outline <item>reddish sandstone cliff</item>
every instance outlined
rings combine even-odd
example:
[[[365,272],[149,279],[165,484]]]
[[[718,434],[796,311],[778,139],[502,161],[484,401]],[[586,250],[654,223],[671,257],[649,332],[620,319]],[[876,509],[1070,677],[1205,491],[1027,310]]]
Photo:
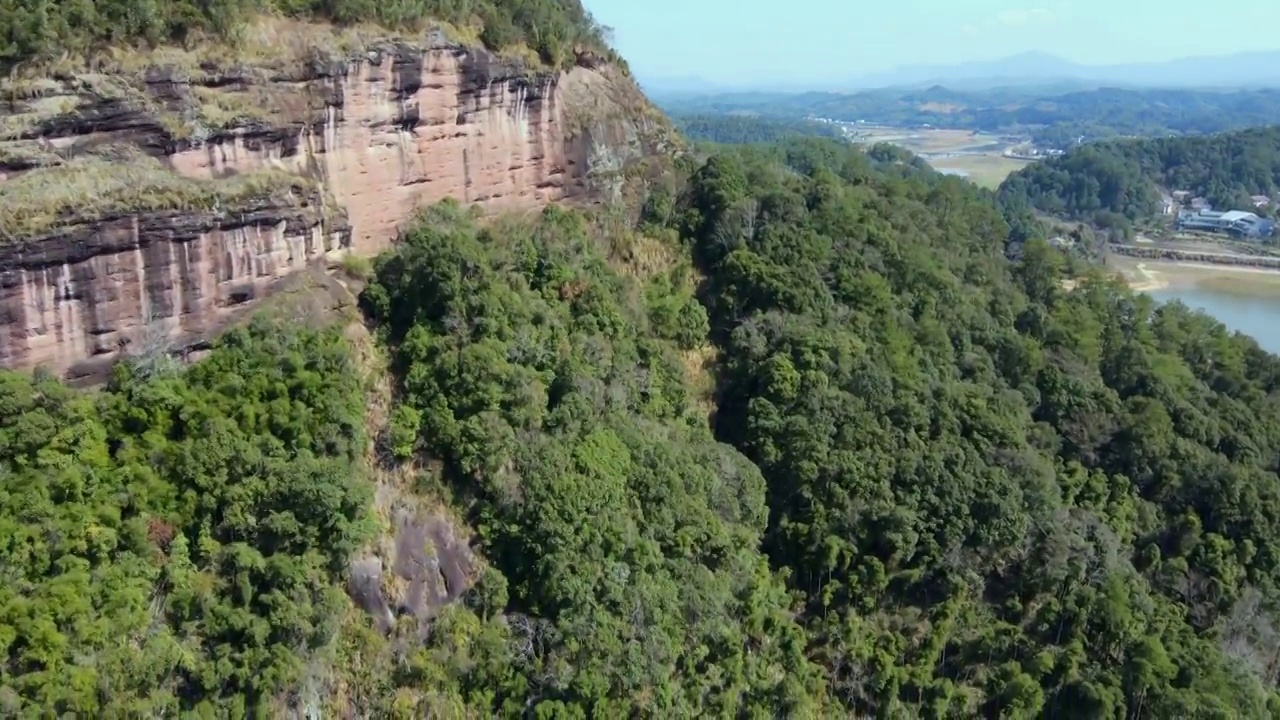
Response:
[[[72,376],[92,375],[157,331],[179,346],[216,332],[287,276],[310,264],[333,261],[349,250],[370,255],[387,246],[416,208],[448,197],[494,209],[516,208],[587,195],[590,187],[614,185],[621,170],[662,142],[660,123],[645,114],[643,98],[628,77],[589,58],[569,73],[529,72],[481,51],[436,41],[427,45],[387,44],[341,60],[317,60],[284,73],[207,67],[196,73],[154,67],[130,77],[89,75],[49,82],[9,103],[7,117],[0,118],[0,367],[48,369]],[[305,177],[315,192],[223,192],[220,187],[263,175]],[[138,175],[146,188],[112,180],[112,158],[126,144],[156,166]],[[52,201],[76,187],[86,202]],[[100,201],[94,178],[111,188]],[[218,199],[203,203],[201,187]]]

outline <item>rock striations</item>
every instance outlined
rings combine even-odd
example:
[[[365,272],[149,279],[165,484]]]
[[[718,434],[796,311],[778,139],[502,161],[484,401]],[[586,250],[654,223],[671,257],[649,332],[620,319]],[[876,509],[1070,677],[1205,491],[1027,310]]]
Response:
[[[155,67],[126,76],[108,73],[48,80],[10,98],[0,117],[0,366],[29,369],[41,366],[70,378],[98,376],[123,353],[136,352],[159,337],[177,349],[218,331],[292,273],[316,263],[333,262],[349,251],[369,255],[386,247],[416,208],[449,197],[488,208],[518,208],[581,196],[653,149],[660,123],[647,116],[643,99],[629,77],[586,56],[572,72],[528,72],[487,52],[438,41],[422,46],[389,44],[340,60],[312,60],[286,72],[206,67],[197,72]],[[591,96],[590,108],[573,99]]]

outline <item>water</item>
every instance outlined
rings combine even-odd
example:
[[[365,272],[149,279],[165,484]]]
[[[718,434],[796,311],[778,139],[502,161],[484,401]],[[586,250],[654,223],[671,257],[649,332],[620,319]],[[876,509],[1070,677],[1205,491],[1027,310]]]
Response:
[[[1224,324],[1227,328],[1250,335],[1257,340],[1259,346],[1273,353],[1280,354],[1280,295],[1257,295],[1235,294],[1200,286],[1165,289],[1150,291],[1149,295],[1159,301],[1178,299],[1190,307],[1204,311]]]

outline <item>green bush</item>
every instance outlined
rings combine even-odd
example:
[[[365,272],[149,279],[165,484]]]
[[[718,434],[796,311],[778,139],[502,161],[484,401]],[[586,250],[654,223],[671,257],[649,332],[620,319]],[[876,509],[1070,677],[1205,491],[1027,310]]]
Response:
[[[397,458],[406,459],[412,456],[416,448],[420,426],[422,421],[421,412],[414,407],[404,404],[396,406],[392,414],[388,428],[387,440],[390,452]]]

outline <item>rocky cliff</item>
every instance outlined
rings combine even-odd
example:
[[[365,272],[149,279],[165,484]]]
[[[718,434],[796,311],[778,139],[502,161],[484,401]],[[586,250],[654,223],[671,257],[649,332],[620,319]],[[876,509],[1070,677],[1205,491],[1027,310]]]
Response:
[[[266,67],[233,63],[165,64],[159,54],[143,66],[9,83],[7,108],[0,118],[0,365],[11,368],[45,367],[71,377],[95,376],[123,353],[187,344],[220,329],[290,274],[310,264],[337,261],[345,252],[372,254],[386,247],[415,208],[449,197],[487,208],[520,208],[616,189],[627,167],[665,142],[665,127],[650,111],[630,77],[586,54],[570,72],[534,71],[486,52],[453,44],[438,36],[424,43],[380,43],[343,55],[309,52],[303,60]]]

